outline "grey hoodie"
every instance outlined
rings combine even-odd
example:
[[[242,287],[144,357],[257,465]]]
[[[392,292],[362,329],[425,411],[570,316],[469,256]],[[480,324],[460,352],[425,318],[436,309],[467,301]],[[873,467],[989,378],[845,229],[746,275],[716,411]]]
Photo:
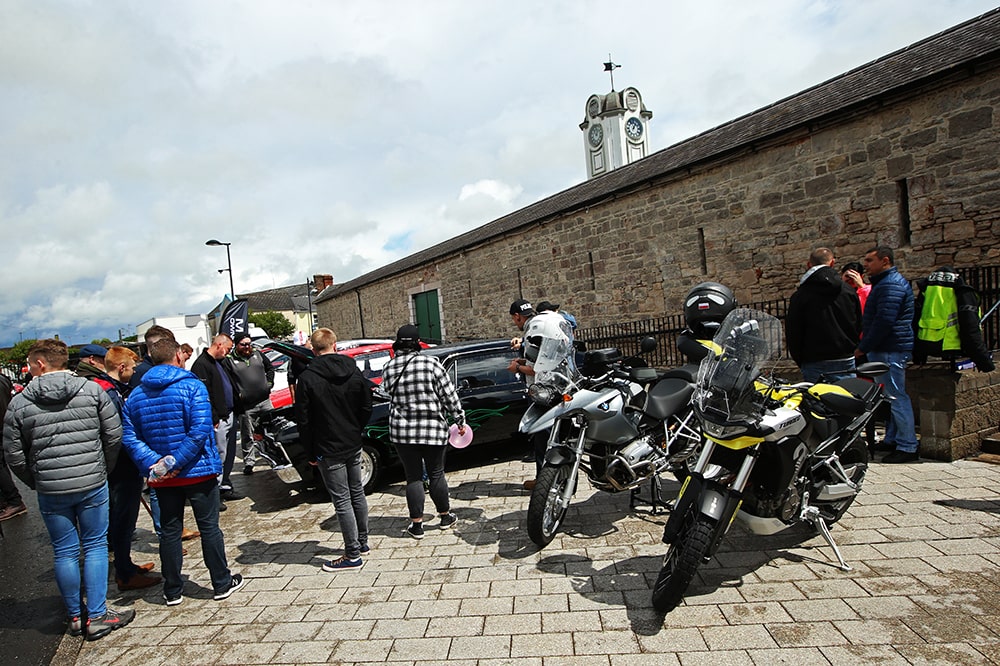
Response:
[[[12,471],[30,487],[43,494],[64,494],[92,490],[107,481],[107,470],[113,468],[121,447],[122,427],[116,408],[106,393],[97,383],[78,377],[67,371],[53,371],[34,378],[23,391],[12,399],[4,420],[3,445],[6,460]]]

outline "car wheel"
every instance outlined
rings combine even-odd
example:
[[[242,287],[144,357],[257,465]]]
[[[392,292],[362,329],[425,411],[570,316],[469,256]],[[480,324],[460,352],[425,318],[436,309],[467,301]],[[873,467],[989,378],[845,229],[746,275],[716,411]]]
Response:
[[[377,487],[381,479],[384,465],[382,452],[376,447],[370,444],[366,443],[362,446],[361,457],[362,481],[364,488],[365,495],[371,495]]]

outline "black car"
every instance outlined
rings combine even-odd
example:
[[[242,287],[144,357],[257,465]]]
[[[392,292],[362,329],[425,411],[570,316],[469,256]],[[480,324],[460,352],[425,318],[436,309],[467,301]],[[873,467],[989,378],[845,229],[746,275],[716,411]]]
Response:
[[[419,353],[438,357],[459,393],[468,424],[474,431],[473,445],[523,438],[518,431],[519,422],[529,403],[523,379],[506,369],[516,354],[510,347],[509,339],[445,344],[423,350]],[[371,493],[378,485],[386,468],[398,462],[394,447],[389,440],[389,403],[376,398],[371,418],[365,429],[362,458],[366,493]],[[313,473],[305,452],[298,442],[297,428],[294,422],[294,406],[262,415],[261,422],[265,444],[272,443],[280,445],[304,479],[310,479]],[[303,360],[311,359],[313,352],[285,343],[270,342],[265,345],[290,356],[298,356]]]

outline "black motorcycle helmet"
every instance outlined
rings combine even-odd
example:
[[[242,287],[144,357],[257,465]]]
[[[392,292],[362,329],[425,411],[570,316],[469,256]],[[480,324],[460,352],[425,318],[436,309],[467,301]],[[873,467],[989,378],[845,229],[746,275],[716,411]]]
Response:
[[[683,311],[686,325],[698,339],[710,339],[728,314],[738,305],[733,291],[724,285],[714,282],[703,282],[692,288],[685,297]]]

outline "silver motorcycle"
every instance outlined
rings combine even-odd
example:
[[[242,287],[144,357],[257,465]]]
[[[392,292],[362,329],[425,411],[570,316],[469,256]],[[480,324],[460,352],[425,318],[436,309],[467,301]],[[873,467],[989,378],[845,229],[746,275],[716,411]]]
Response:
[[[665,505],[659,494],[659,473],[672,471],[681,475],[687,461],[702,441],[699,428],[689,404],[695,386],[690,370],[663,371],[648,367],[637,357],[625,358],[618,348],[589,351],[580,372],[565,362],[554,369],[539,373],[527,392],[533,403],[521,419],[520,431],[531,436],[549,431],[545,460],[531,494],[527,515],[527,531],[533,542],[542,547],[550,543],[562,524],[576,488],[579,475],[582,471],[594,487],[605,492],[632,491],[630,506],[641,500],[638,493],[643,482],[650,480],[650,495],[647,501],[654,510]],[[640,341],[641,353],[648,353],[657,347],[653,337]]]

